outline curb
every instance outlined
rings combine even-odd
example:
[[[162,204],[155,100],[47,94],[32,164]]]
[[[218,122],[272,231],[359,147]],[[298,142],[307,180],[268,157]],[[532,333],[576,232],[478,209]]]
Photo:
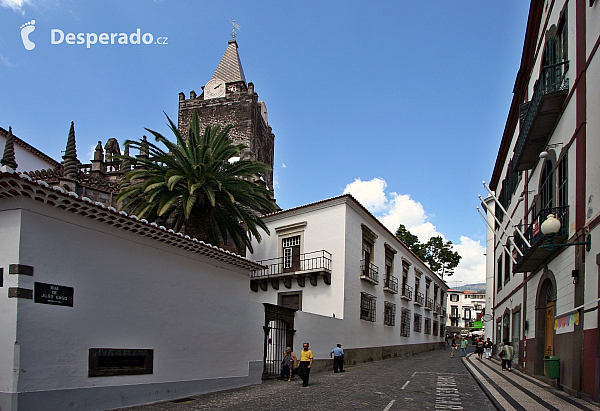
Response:
[[[463,364],[470,374],[487,396],[498,411],[505,411],[505,410],[496,399],[489,390],[474,374],[466,362],[466,357],[462,357],[461,360]],[[469,357],[474,354],[470,354],[466,356]]]

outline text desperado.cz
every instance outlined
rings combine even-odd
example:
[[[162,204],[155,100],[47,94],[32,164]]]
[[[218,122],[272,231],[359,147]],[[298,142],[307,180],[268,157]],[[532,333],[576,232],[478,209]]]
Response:
[[[78,44],[85,44],[88,49],[93,45],[98,43],[103,45],[114,44],[124,45],[129,44],[155,44],[164,45],[168,44],[168,37],[159,37],[154,40],[154,36],[150,33],[141,34],[139,27],[136,32],[128,34],[126,33],[102,33],[98,34],[94,33],[65,33],[59,29],[51,29],[51,45],[60,44],[64,42],[71,45]]]

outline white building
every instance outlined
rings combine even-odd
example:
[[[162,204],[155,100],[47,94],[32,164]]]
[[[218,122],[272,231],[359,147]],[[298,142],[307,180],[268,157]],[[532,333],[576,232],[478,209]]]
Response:
[[[472,328],[474,321],[480,321],[485,310],[485,294],[468,291],[462,291],[450,289],[447,292],[447,310],[448,318],[446,324],[449,327]]]
[[[329,351],[338,343],[342,343],[346,354],[346,360],[351,363],[371,359],[383,358],[439,348],[445,333],[445,306],[447,285],[437,276],[371,214],[350,195],[342,196],[274,213],[263,218],[272,234],[254,245],[253,259],[269,268],[253,272],[251,283],[251,298],[257,301],[285,307],[295,311],[295,318],[305,325],[293,324],[297,331],[293,343],[298,350],[302,341],[309,341],[316,358],[329,358]]]
[[[518,365],[528,373],[544,378],[544,360],[546,356],[560,357],[560,386],[570,394],[600,401],[600,311],[598,305],[600,294],[599,272],[600,268],[600,138],[600,59],[598,51],[600,40],[600,3],[593,0],[553,1],[531,0],[521,64],[513,90],[513,98],[489,187],[493,193],[484,202],[488,206],[487,277],[487,295],[494,314],[494,343],[509,339],[518,352]],[[543,225],[551,213],[561,222],[558,233],[548,236]]]
[[[60,163],[50,157],[13,134],[13,142],[15,158],[19,171],[28,171],[54,169],[60,167]],[[5,145],[9,135],[9,131],[1,127],[0,128],[0,158],[2,158],[2,152],[5,148]]]
[[[191,395],[260,383],[263,369],[263,337],[264,307],[248,300],[249,271],[262,268],[249,260],[190,239],[102,205],[13,173],[0,172],[0,356],[0,410],[102,410],[185,397]]]

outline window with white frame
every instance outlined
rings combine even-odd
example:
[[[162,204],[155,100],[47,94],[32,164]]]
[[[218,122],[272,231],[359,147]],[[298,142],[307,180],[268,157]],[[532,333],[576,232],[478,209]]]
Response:
[[[284,269],[290,270],[288,269],[299,270],[300,268],[300,250],[301,236],[299,235],[297,236],[282,238],[283,258]]]

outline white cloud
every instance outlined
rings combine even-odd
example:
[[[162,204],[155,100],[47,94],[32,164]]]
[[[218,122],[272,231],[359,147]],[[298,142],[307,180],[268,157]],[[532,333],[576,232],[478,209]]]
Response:
[[[4,7],[5,8],[10,8],[15,11],[18,11],[24,14],[23,7],[24,4],[29,3],[32,1],[30,0],[0,0],[0,6]]]
[[[348,184],[344,190],[344,194],[350,193],[353,196],[372,213],[377,213],[386,210],[388,207],[388,201],[384,191],[388,184],[382,178],[374,178],[373,180],[367,181],[361,181],[360,179],[356,179],[353,183]]]
[[[402,223],[412,234],[417,235],[421,242],[426,242],[433,236],[440,236],[445,239],[444,235],[438,231],[435,225],[430,221],[431,215],[427,214],[422,204],[416,201],[406,194],[400,194],[393,192],[386,194],[387,183],[381,178],[375,178],[369,181],[356,180],[345,187],[344,194],[349,193],[353,196],[381,221],[393,234]],[[453,280],[461,281],[461,285],[485,282],[485,247],[476,241],[466,236],[461,236],[459,244],[454,244],[454,249],[462,258],[453,276],[444,278],[451,285]]]
[[[8,58],[2,55],[0,55],[0,62],[6,66],[9,67],[15,67],[15,65],[10,62]]]
[[[282,163],[282,168],[287,168],[286,164],[284,163]]]

